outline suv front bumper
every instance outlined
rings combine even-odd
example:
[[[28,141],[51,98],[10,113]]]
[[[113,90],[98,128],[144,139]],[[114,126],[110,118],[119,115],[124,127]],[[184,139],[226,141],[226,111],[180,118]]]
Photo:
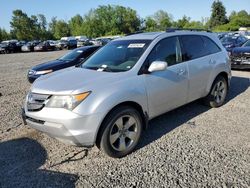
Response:
[[[31,127],[47,134],[50,136],[68,144],[81,146],[90,147],[95,144],[95,140],[99,126],[102,120],[100,114],[94,114],[82,116],[71,111],[65,109],[53,108],[44,108],[40,111],[36,112],[30,112],[25,109],[22,109],[22,116],[24,123]]]

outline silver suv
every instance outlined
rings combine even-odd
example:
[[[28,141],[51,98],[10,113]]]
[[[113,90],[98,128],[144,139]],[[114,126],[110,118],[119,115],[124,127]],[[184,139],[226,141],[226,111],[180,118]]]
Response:
[[[231,76],[231,69],[227,53],[217,37],[213,33],[192,31],[177,31],[173,30],[168,32],[159,32],[135,34],[114,40],[99,50],[84,62],[80,67],[70,68],[46,75],[36,80],[26,98],[23,112],[23,116],[28,125],[66,143],[88,147],[95,145],[108,155],[115,158],[122,157],[132,152],[141,137],[142,131],[146,127],[149,120],[171,110],[203,97],[205,103],[212,107],[219,107],[224,103],[229,87]]]

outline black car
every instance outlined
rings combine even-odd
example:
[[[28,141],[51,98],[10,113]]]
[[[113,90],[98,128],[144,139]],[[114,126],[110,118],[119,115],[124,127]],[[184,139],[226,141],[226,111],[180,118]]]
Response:
[[[19,46],[17,46],[16,42],[9,41],[5,41],[1,43],[0,46],[0,53],[11,53],[18,52],[19,50]]]
[[[100,47],[97,46],[87,46],[79,48],[78,48],[70,52],[63,56],[58,59],[41,64],[35,66],[31,68],[28,72],[28,79],[30,83],[33,83],[36,79],[42,75],[43,75],[59,70],[73,66],[79,65],[81,63],[92,54]]]
[[[77,48],[77,40],[73,39],[69,39],[71,40],[63,40],[59,41],[58,45],[57,43],[57,48],[61,50],[64,49],[72,49]]]
[[[249,40],[241,46],[233,49],[230,57],[231,61],[231,67],[234,69],[250,69],[250,40]]]
[[[236,47],[238,47],[245,43],[247,40],[247,38],[243,36],[239,35],[228,35],[224,37],[221,40],[221,41],[223,45],[226,49],[227,51],[231,53],[232,49]]]

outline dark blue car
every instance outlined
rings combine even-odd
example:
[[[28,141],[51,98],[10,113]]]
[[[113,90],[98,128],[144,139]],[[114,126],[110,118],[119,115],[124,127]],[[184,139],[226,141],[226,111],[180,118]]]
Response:
[[[39,77],[46,74],[59,70],[70,67],[75,66],[79,64],[85,59],[87,58],[96,51],[99,47],[100,46],[87,46],[79,48],[78,48],[55,60],[40,64],[33,67],[28,71],[28,80],[31,84],[32,83]]]
[[[248,40],[248,41],[241,46],[242,47],[237,47],[233,49],[230,57],[231,61],[231,67],[235,69],[250,69],[250,40]]]
[[[233,48],[242,46],[242,44],[244,44],[247,40],[248,39],[243,36],[239,35],[230,35],[223,37],[221,40],[221,41],[223,45],[226,49],[227,51],[231,53],[231,52]]]

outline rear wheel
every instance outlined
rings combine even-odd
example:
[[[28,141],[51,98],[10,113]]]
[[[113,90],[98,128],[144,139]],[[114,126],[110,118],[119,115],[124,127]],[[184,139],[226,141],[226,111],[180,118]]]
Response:
[[[135,109],[128,106],[123,106],[116,109],[109,114],[105,120],[101,130],[100,137],[98,141],[97,146],[109,156],[115,158],[119,158],[123,157],[132,152],[138,143],[142,130],[142,120],[139,112]]]
[[[220,107],[225,101],[227,95],[228,89],[228,87],[226,79],[222,76],[218,76],[215,80],[210,91],[210,92],[204,99],[205,104],[211,107]]]

